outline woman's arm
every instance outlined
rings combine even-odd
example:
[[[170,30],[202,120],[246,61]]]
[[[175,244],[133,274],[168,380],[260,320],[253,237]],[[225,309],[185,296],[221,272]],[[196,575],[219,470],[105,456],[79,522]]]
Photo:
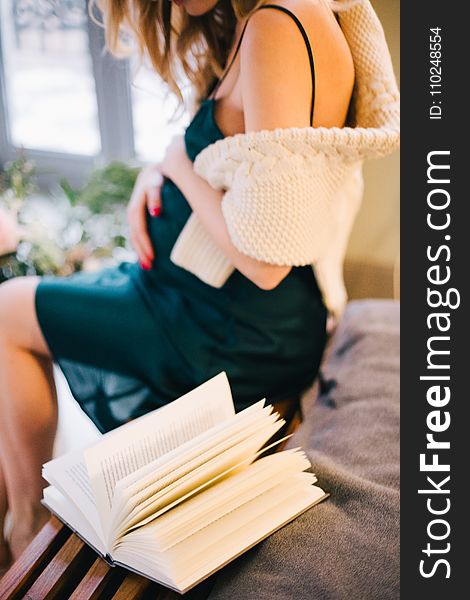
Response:
[[[280,282],[289,272],[292,267],[272,265],[255,259],[240,252],[232,243],[221,208],[221,203],[223,192],[213,189],[205,180],[194,172],[193,165],[185,151],[183,137],[177,137],[172,143],[161,166],[162,173],[174,181],[215,242],[241,273],[262,289],[269,290],[277,286]]]

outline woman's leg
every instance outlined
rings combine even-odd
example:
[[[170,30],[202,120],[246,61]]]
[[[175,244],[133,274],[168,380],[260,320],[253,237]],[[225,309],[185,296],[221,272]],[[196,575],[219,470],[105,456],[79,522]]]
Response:
[[[10,548],[13,558],[17,558],[48,518],[47,510],[40,504],[44,482],[41,475],[41,465],[51,458],[57,423],[57,403],[50,354],[36,318],[35,303],[35,293],[39,278],[33,277],[23,277],[5,283],[0,286],[0,457],[13,526],[10,541]],[[0,485],[1,503],[5,504],[5,492]]]

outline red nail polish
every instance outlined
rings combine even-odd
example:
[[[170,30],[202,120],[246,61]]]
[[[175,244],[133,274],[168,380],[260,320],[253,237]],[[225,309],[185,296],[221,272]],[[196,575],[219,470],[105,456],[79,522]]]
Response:
[[[161,211],[161,207],[162,206],[158,205],[151,208],[150,213],[153,217],[157,217],[160,215]]]
[[[139,261],[139,263],[142,269],[146,270],[150,270],[152,267],[151,262]]]

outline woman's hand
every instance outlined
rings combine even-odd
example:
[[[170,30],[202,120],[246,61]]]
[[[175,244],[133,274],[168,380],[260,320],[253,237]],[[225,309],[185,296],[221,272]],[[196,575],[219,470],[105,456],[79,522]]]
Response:
[[[147,270],[151,269],[154,258],[154,252],[146,224],[146,210],[154,217],[158,217],[161,210],[160,190],[165,176],[177,185],[187,168],[192,169],[192,164],[187,155],[183,136],[175,136],[168,147],[164,158],[161,163],[147,166],[138,175],[127,209],[127,216],[132,244],[137,253],[141,267]]]
[[[146,166],[138,175],[127,209],[127,217],[130,229],[130,235],[133,246],[137,253],[140,264],[142,268],[147,270],[151,269],[154,258],[154,253],[151,241],[148,232],[146,222],[146,212],[148,211],[152,216],[157,217],[161,211],[160,190],[163,182],[163,178],[159,164]]]

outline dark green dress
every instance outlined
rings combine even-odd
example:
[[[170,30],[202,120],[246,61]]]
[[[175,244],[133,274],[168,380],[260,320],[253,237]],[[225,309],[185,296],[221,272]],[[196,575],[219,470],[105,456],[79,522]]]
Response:
[[[171,401],[223,370],[227,371],[237,411],[265,397],[271,402],[300,392],[311,384],[316,374],[325,344],[326,310],[311,266],[293,268],[285,279],[273,290],[261,290],[236,269],[221,288],[210,287],[188,271],[173,264],[169,257],[175,241],[191,213],[190,205],[174,183],[166,179],[161,191],[162,211],[159,217],[148,217],[148,226],[155,252],[153,270],[145,271],[136,263],[125,262],[97,273],[80,273],[65,277],[43,277],[36,290],[36,309],[40,326],[55,360],[63,370],[75,398],[101,431],[106,431]],[[214,99],[206,99],[185,132],[186,149],[191,161],[203,148],[224,137],[214,119]]]

